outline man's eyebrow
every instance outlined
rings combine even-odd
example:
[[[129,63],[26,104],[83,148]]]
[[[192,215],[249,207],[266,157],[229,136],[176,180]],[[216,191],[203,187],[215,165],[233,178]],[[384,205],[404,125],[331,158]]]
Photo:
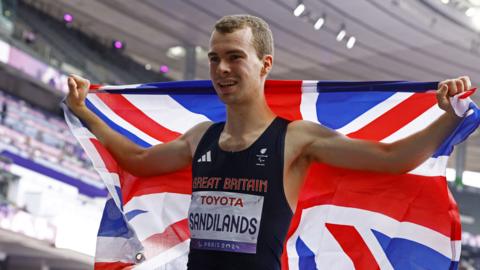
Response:
[[[230,50],[225,53],[227,54],[235,54],[236,53],[245,54],[244,51],[240,50]]]
[[[241,54],[245,54],[245,52],[241,50],[230,50],[225,53],[227,54],[236,54],[240,53]],[[209,57],[213,56],[217,56],[219,54],[215,52],[210,52],[206,55]]]

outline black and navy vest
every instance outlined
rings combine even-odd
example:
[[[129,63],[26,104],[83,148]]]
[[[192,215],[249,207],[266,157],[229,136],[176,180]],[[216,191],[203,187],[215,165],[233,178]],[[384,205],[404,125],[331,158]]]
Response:
[[[284,151],[285,137],[288,121],[277,117],[256,141],[245,150],[234,152],[225,151],[220,148],[218,142],[225,123],[214,123],[202,137],[196,150],[192,164],[192,200],[188,215],[188,221],[191,234],[190,251],[188,261],[188,270],[220,270],[239,269],[243,270],[266,269],[280,269],[280,260],[285,240],[292,216],[292,212],[286,198],[283,185]]]

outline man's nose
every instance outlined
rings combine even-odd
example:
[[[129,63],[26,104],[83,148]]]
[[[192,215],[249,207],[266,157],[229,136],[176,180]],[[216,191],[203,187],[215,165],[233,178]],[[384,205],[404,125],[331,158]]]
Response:
[[[230,65],[225,61],[220,61],[218,68],[218,72],[221,74],[226,74],[230,73]]]

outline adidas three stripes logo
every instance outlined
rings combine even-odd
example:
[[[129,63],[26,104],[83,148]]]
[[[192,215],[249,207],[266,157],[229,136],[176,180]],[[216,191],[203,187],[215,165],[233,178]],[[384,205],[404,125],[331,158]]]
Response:
[[[203,156],[196,161],[198,162],[209,162],[213,161],[211,159],[211,151],[209,150],[208,152],[202,155]]]

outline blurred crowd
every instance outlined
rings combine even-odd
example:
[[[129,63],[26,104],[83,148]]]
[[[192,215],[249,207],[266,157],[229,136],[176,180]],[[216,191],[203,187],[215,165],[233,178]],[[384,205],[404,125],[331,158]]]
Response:
[[[0,144],[2,148],[7,149],[46,166],[78,179],[101,181],[100,178],[93,168],[84,151],[70,132],[64,120],[60,117],[35,108],[24,101],[16,98],[0,91],[0,102],[1,106],[0,123]]]

